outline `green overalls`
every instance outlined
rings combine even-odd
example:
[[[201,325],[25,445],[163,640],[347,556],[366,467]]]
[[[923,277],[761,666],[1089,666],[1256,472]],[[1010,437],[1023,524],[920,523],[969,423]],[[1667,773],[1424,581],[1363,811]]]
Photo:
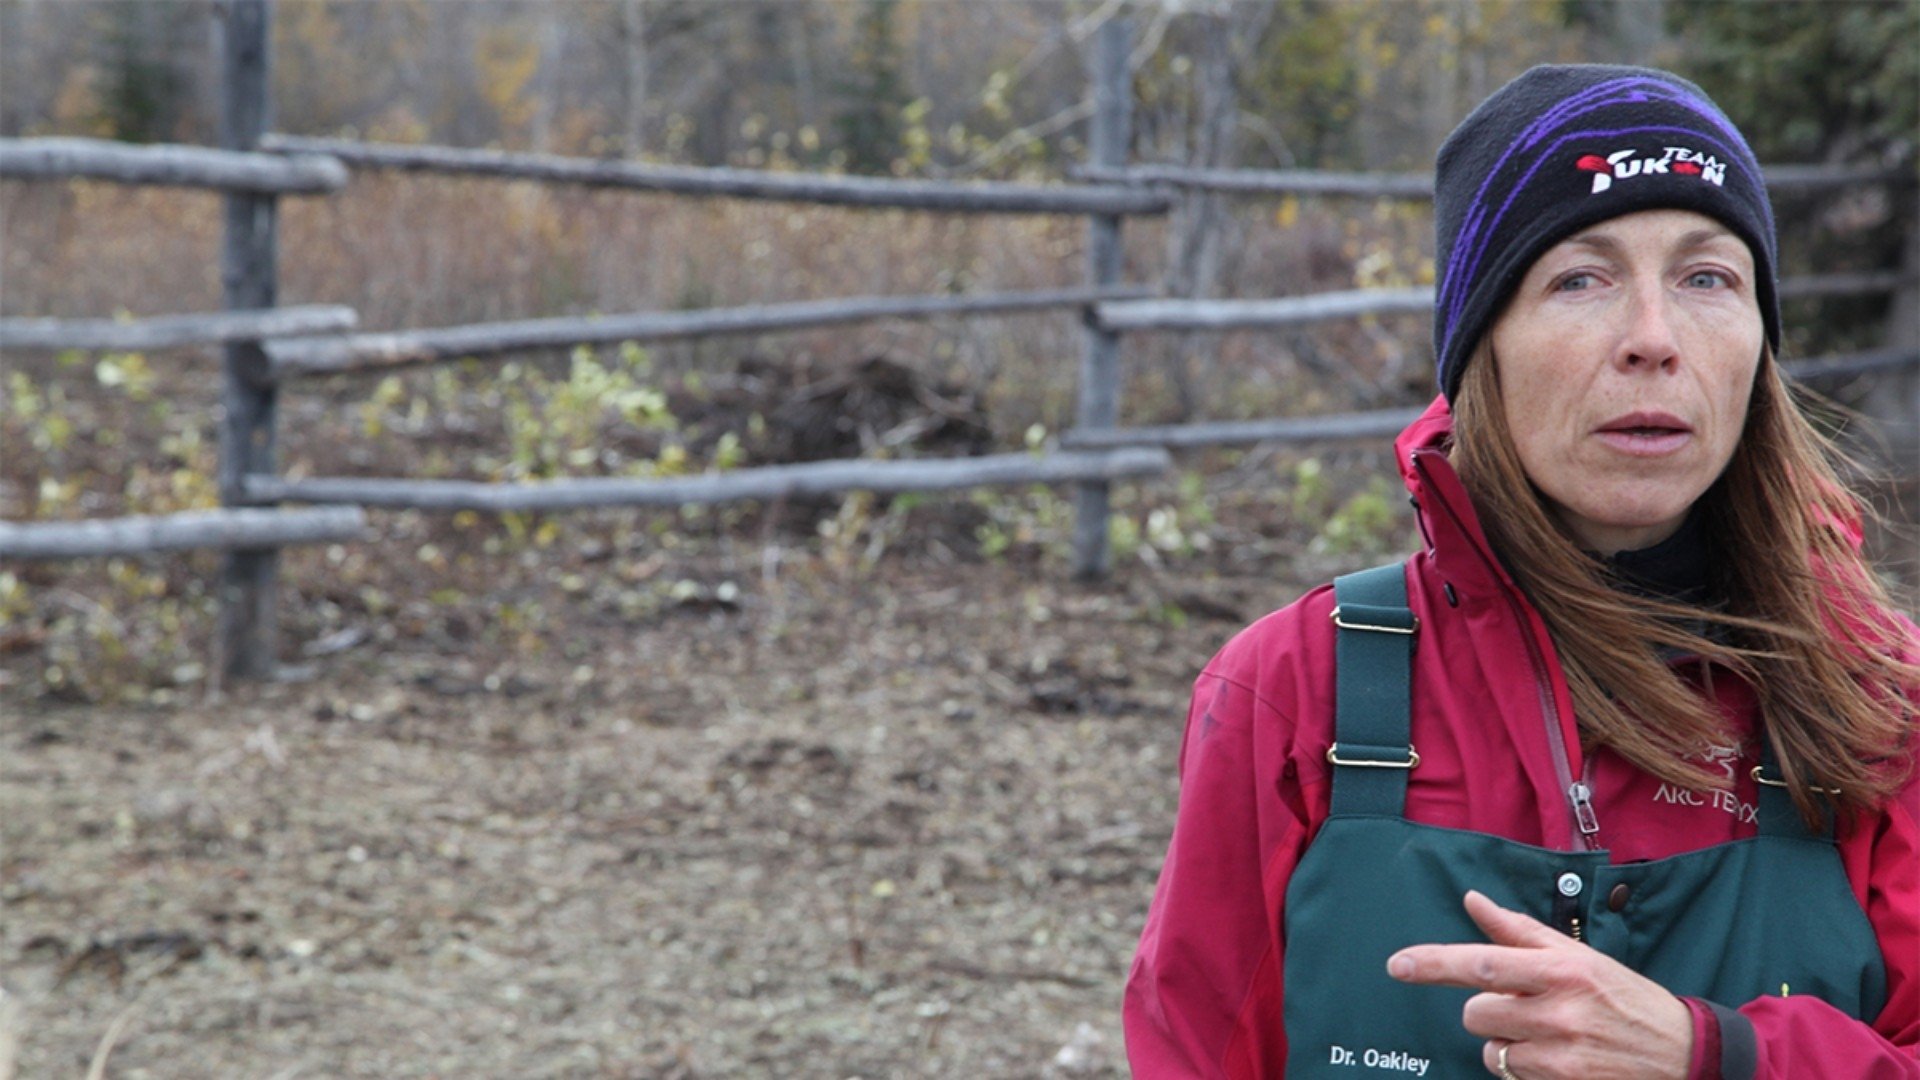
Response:
[[[1554,851],[1487,834],[1414,823],[1403,817],[1408,775],[1419,759],[1410,740],[1410,665],[1415,631],[1402,568],[1396,564],[1336,580],[1337,705],[1330,814],[1299,864],[1286,892],[1284,994],[1289,1078],[1394,1075],[1484,1077],[1483,1039],[1467,1034],[1460,1018],[1470,990],[1404,984],[1387,975],[1386,959],[1405,945],[1485,941],[1461,906],[1469,888],[1563,930],[1678,994],[1736,1006],[1765,994],[1812,994],[1856,1018],[1873,1019],[1885,1001],[1885,972],[1876,936],[1848,885],[1828,824],[1823,833],[1809,832],[1783,787],[1760,785],[1757,836],[1659,860],[1613,865],[1606,851]]]

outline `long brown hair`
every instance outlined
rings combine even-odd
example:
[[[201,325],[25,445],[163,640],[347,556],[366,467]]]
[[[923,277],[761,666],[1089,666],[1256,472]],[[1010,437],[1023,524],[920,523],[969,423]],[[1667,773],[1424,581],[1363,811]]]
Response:
[[[1913,644],[1853,541],[1867,510],[1839,479],[1840,452],[1802,413],[1769,354],[1761,357],[1742,437],[1727,468],[1698,503],[1718,576],[1718,602],[1704,608],[1637,597],[1613,587],[1602,561],[1581,549],[1525,474],[1502,404],[1498,366],[1487,341],[1467,364],[1452,404],[1455,430],[1452,458],[1496,553],[1544,618],[1568,681],[1584,743],[1610,748],[1658,778],[1696,790],[1729,787],[1726,778],[1696,762],[1706,746],[1729,741],[1721,715],[1661,654],[1663,647],[1700,657],[1702,679],[1719,667],[1752,684],[1778,766],[1803,817],[1818,822],[1824,793],[1844,815],[1876,807],[1904,781],[1915,718],[1912,691],[1920,682]]]

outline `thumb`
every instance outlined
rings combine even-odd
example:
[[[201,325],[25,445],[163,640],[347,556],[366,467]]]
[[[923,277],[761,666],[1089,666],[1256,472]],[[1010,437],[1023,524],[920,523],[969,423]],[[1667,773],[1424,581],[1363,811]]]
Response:
[[[1554,945],[1566,940],[1558,931],[1521,912],[1504,908],[1478,891],[1470,890],[1465,896],[1464,905],[1468,914],[1492,943],[1503,946],[1540,948]]]

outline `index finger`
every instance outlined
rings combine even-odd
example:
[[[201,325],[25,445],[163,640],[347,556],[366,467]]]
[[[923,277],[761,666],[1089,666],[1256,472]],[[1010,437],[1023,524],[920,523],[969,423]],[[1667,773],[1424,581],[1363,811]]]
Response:
[[[1468,944],[1420,945],[1402,949],[1389,958],[1387,966],[1390,976],[1408,983],[1451,986],[1516,995],[1538,994],[1548,989],[1547,959],[1539,949],[1472,943]]]
[[[1496,944],[1521,947],[1554,947],[1566,944],[1569,940],[1566,936],[1522,912],[1506,908],[1476,890],[1469,890],[1464,897],[1465,909],[1478,927]]]

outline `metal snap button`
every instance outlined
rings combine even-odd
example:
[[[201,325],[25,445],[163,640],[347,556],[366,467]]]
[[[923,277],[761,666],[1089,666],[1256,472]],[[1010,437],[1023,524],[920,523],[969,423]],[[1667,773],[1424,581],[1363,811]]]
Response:
[[[1608,909],[1612,912],[1620,912],[1627,905],[1631,892],[1630,887],[1624,883],[1618,883],[1609,892],[1607,902]]]
[[[1558,877],[1557,888],[1562,897],[1577,897],[1582,891],[1584,886],[1581,878],[1578,874],[1571,872],[1565,872]]]

